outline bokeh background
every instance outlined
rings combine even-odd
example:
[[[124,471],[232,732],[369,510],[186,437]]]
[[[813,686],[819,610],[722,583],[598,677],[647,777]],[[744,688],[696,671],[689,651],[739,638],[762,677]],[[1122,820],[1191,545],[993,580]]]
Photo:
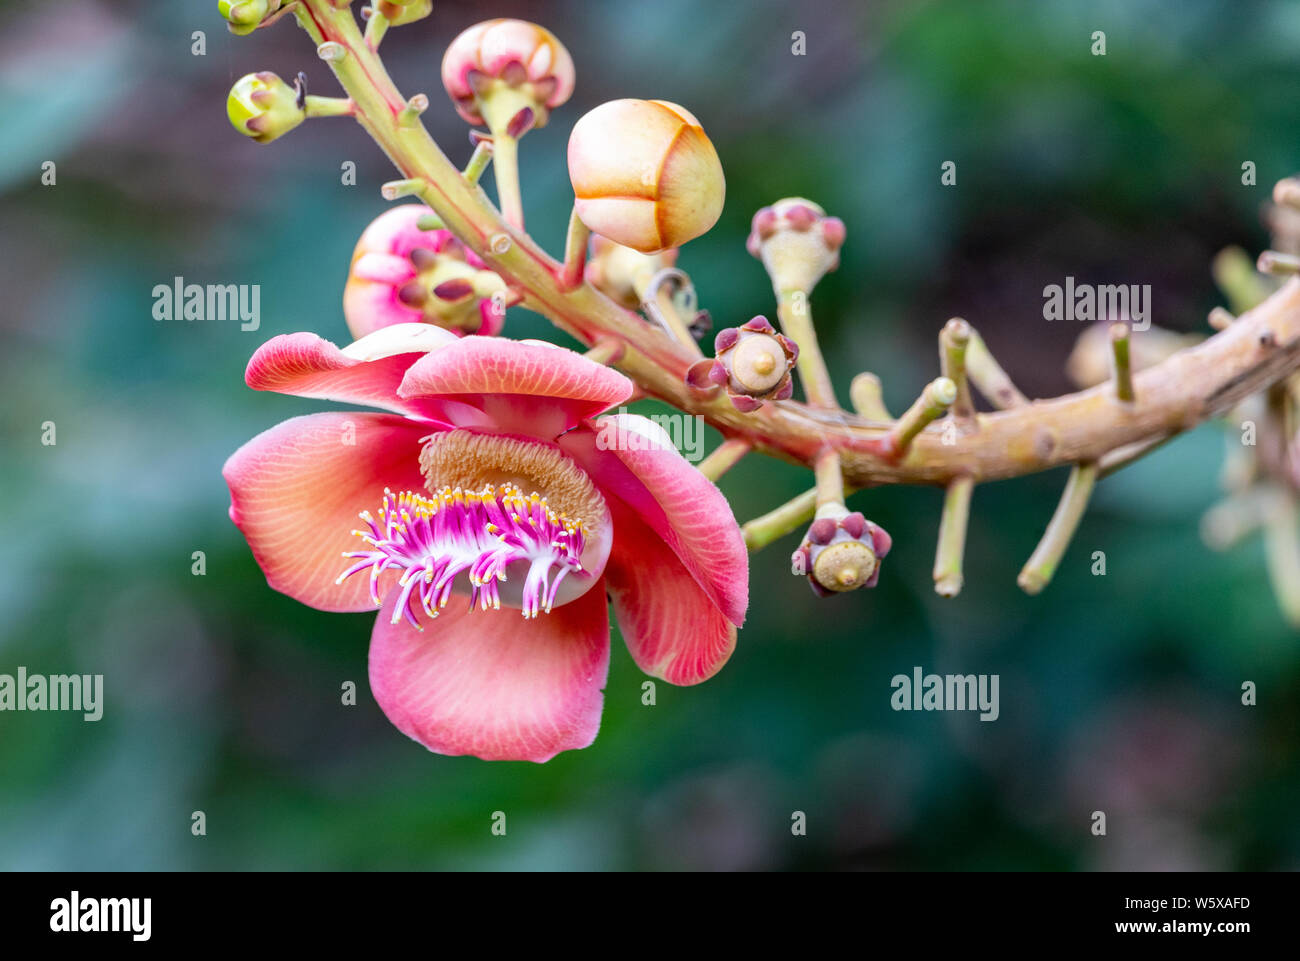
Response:
[[[788,570],[792,537],[754,556],[750,616],[731,664],[701,688],[658,687],[657,706],[642,706],[640,675],[616,637],[602,731],[594,746],[540,766],[433,756],[390,726],[367,692],[366,655],[372,615],[321,614],[269,590],[228,515],[222,461],[252,434],[320,404],[247,390],[241,371],[263,339],[305,329],[345,342],[340,295],[355,238],[385,207],[377,187],[393,173],[375,146],[348,120],[313,121],[267,148],[238,137],[223,116],[228,87],[249,70],[307,71],[313,93],[334,93],[332,79],[291,19],[248,38],[229,37],[212,1],[69,1],[0,7],[1,472],[0,671],[104,673],[105,716],[0,713],[0,866],[9,869],[1114,869],[1293,869],[1300,866],[1300,642],[1273,602],[1258,539],[1220,556],[1201,546],[1197,519],[1216,499],[1224,428],[1208,424],[1103,484],[1054,585],[1031,600],[1014,583],[1064,484],[1063,471],[978,488],[969,534],[966,591],[955,601],[934,596],[930,577],[940,493],[911,487],[864,492],[851,502],[892,532],[896,544],[876,590],[819,602]],[[784,195],[809,195],[849,224],[842,268],[818,287],[814,307],[842,394],[855,371],[876,369],[897,411],[936,373],[935,334],[951,314],[969,318],[1025,391],[1041,397],[1068,389],[1062,365],[1082,324],[1041,320],[1042,288],[1071,274],[1081,281],[1152,284],[1156,323],[1196,331],[1218,299],[1208,265],[1222,245],[1266,246],[1260,211],[1273,181],[1300,168],[1300,4],[1224,0],[984,3],[669,0],[490,4],[437,0],[432,18],[390,33],[383,52],[400,87],[430,93],[429,127],[457,163],[469,156],[467,132],[439,89],[441,52],[459,30],[487,16],[525,16],[554,29],[577,61],[578,93],[522,146],[527,220],[541,243],[560,250],[571,198],[562,158],[569,127],[584,110],[615,96],[661,97],[690,106],[712,136],[729,176],[723,220],[681,256],[718,325],[773,311],[765,274],[742,246],[752,212]],[[890,677],[914,667],[1001,675],[1001,718],[890,710]],[[261,284],[261,330],[218,321],[154,321],[151,290],[178,275],[193,283]],[[809,476],[786,464],[750,458],[722,483],[742,521],[805,489]],[[509,334],[557,337],[542,319],[514,309]],[[1259,706],[1240,705],[1245,680],[1259,684]],[[1090,834],[1092,811],[1108,813],[1108,836]],[[808,836],[791,836],[791,812],[806,812]],[[957,163],[957,187],[939,185],[945,160]],[[1090,574],[1092,550],[1106,551],[1107,575]],[[496,810],[508,813],[507,837],[488,831]],[[1091,55],[1092,31],[1106,31],[1107,56]],[[344,681],[360,688],[355,708],[339,703]],[[1240,182],[1245,160],[1257,164],[1259,187]],[[356,163],[357,186],[341,185],[340,164]],[[57,163],[57,185],[39,183],[44,161]],[[57,445],[39,443],[46,420],[57,423]],[[207,814],[207,836],[189,830],[196,810]],[[807,55],[791,55],[794,31],[806,34]],[[190,573],[196,550],[206,552],[206,576]]]

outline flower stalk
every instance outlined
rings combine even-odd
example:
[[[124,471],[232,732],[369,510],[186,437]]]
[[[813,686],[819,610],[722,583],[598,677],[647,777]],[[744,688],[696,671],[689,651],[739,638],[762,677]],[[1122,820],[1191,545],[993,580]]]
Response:
[[[945,597],[954,597],[961,591],[963,584],[963,557],[974,482],[968,475],[953,480],[946,489],[939,530],[933,574],[935,593]]]
[[[1073,466],[1065,489],[1052,518],[1041,540],[1019,575],[1018,584],[1028,594],[1035,595],[1041,592],[1051,581],[1085,512],[1096,481],[1098,469],[1096,463],[1084,463]]]

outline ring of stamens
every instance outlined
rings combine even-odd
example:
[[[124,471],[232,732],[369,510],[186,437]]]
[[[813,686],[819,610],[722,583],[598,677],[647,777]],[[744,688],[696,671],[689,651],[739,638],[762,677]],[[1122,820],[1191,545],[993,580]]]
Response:
[[[387,490],[377,517],[366,511],[360,514],[366,528],[354,531],[370,549],[343,553],[354,563],[337,578],[337,583],[368,569],[371,601],[380,605],[379,578],[386,571],[397,571],[399,595],[390,618],[395,625],[404,617],[415,629],[423,629],[416,614],[421,610],[432,619],[449,601],[457,578],[465,573],[471,588],[470,604],[482,610],[501,608],[498,583],[506,580],[508,567],[520,561],[529,564],[522,595],[522,614],[526,619],[551,610],[561,583],[570,572],[581,571],[585,534],[581,520],[571,520],[554,511],[538,493],[526,494],[510,483],[498,488],[490,484],[477,491],[446,487],[427,495]]]

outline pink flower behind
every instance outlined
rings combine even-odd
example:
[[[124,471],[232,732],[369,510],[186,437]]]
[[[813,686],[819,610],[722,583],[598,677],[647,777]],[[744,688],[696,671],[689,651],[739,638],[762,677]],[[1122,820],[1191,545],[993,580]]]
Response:
[[[343,350],[307,332],[273,338],[251,360],[246,379],[253,388],[386,408],[387,412],[322,413],[289,420],[253,439],[230,458],[224,472],[232,494],[231,517],[245,534],[272,587],[324,610],[381,609],[371,641],[370,679],[377,702],[397,727],[437,753],[541,761],[593,742],[599,726],[609,649],[608,596],[632,657],[645,672],[675,684],[695,684],[715,674],[731,655],[747,603],[748,557],[731,510],[717,488],[679,455],[655,424],[633,414],[591,419],[628,398],[633,385],[621,374],[554,345],[456,335],[424,325],[403,323],[371,334]]]
[[[388,325],[423,321],[455,332],[490,336],[499,333],[504,323],[505,283],[472,251],[468,250],[445,229],[423,230],[417,224],[422,217],[434,214],[430,208],[417,204],[403,204],[385,211],[364,231],[355,249],[344,294],[344,315],[355,339]]]

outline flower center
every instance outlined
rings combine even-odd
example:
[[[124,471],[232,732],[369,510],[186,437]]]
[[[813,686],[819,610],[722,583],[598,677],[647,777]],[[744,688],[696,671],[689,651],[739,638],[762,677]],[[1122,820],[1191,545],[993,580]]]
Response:
[[[609,550],[610,518],[603,499],[583,470],[556,449],[535,441],[458,430],[431,435],[421,453],[420,462],[429,493],[387,491],[377,517],[367,511],[360,514],[366,529],[354,531],[369,548],[343,554],[353,562],[337,581],[369,570],[371,601],[380,604],[378,578],[386,571],[398,572],[399,598],[391,616],[394,624],[403,617],[419,630],[418,611],[434,618],[455,592],[469,592],[470,604],[482,610],[514,605],[527,619],[582,595],[601,576]]]

